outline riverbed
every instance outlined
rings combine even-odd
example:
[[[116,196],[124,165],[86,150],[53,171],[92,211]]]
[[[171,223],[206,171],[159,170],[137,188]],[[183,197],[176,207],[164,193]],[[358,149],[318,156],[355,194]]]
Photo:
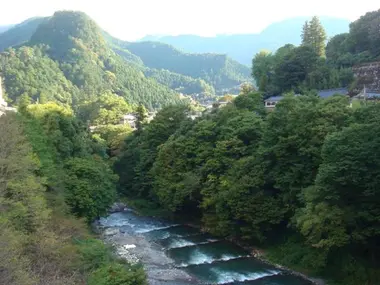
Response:
[[[230,242],[201,232],[195,228],[184,225],[172,223],[149,217],[138,216],[133,210],[125,209],[124,211],[111,214],[107,217],[100,219],[97,226],[106,242],[112,244],[116,249],[118,254],[122,257],[133,263],[141,262],[144,266],[148,276],[149,285],[231,284],[242,285],[312,285],[310,281],[292,274],[285,270],[279,269],[258,260],[251,256],[248,251]]]

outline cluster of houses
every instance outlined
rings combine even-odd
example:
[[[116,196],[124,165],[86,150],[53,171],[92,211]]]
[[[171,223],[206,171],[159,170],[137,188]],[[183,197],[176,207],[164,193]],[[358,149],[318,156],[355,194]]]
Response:
[[[374,90],[375,91],[369,90],[367,90],[365,86],[361,91],[361,92],[354,96],[350,97],[351,101],[350,107],[354,101],[369,101],[380,100],[380,91]],[[349,96],[349,92],[347,88],[337,88],[335,89],[319,90],[317,93],[319,97],[323,98],[327,98],[337,94],[347,96]],[[285,97],[281,96],[277,95],[278,96],[272,96],[268,98],[264,101],[265,107],[269,110],[273,110],[278,102],[282,100]],[[300,94],[296,94],[297,97]]]
[[[120,119],[119,124],[123,125],[128,124],[134,131],[137,127],[137,115],[134,113],[130,113],[123,115]],[[153,120],[157,112],[153,111],[155,112],[149,112],[147,117],[145,121],[148,123]]]

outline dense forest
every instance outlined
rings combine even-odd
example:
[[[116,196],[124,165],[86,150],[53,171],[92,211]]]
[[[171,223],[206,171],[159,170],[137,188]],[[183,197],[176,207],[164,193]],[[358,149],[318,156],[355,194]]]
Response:
[[[247,81],[251,81],[249,73],[249,68],[234,61],[224,55],[210,54],[189,54],[181,52],[168,45],[157,43],[130,43],[119,40],[102,30],[90,19],[82,13],[66,12],[58,12],[53,17],[39,18],[32,18],[25,21],[0,34],[0,52],[12,47],[17,48],[23,45],[33,46],[46,45],[55,50],[54,54],[50,50],[48,57],[59,63],[61,69],[69,80],[73,81],[77,74],[70,74],[81,68],[85,63],[88,70],[95,59],[96,65],[91,67],[98,71],[92,75],[81,75],[82,79],[78,84],[80,88],[85,89],[85,93],[93,93],[100,89],[112,89],[124,96],[127,92],[119,86],[109,86],[111,82],[102,82],[109,74],[104,75],[103,72],[108,71],[114,73],[119,81],[116,85],[126,85],[125,81],[138,81],[138,87],[134,84],[127,85],[132,97],[129,101],[143,102],[149,108],[156,108],[167,103],[161,94],[167,92],[163,86],[153,84],[156,80],[163,85],[178,92],[186,94],[208,94],[215,95],[215,88],[220,93],[226,92]],[[136,98],[135,92],[144,94],[147,89],[151,90],[153,97],[159,97],[154,99]],[[76,60],[81,61],[74,67],[70,67],[71,71],[62,69]],[[53,28],[58,24],[66,32],[60,34]],[[146,77],[154,79],[154,81],[142,79],[139,71],[143,72]],[[161,49],[152,48],[152,44],[162,45]],[[92,87],[95,90],[88,90],[97,81],[100,86]],[[63,42],[61,46],[57,45],[58,40]],[[72,27],[78,27],[78,32]],[[60,54],[59,48],[64,54]],[[111,49],[116,54],[112,54]],[[85,79],[87,84],[83,84]],[[174,103],[172,98],[170,103]]]
[[[380,280],[379,266],[380,253],[376,242],[379,238],[379,187],[377,180],[380,163],[378,159],[379,142],[376,129],[379,124],[380,105],[363,106],[355,110],[348,107],[348,99],[340,94],[324,100],[312,95],[286,96],[270,114],[265,113],[260,93],[251,93],[238,96],[230,105],[193,121],[187,117],[188,108],[182,107],[172,107],[163,109],[150,124],[127,139],[125,149],[116,163],[115,168],[120,177],[120,193],[135,199],[147,199],[158,208],[177,216],[184,216],[193,221],[199,219],[204,229],[215,234],[245,241],[268,249],[268,257],[283,264],[331,279],[338,284],[378,284]]]
[[[46,18],[36,18],[32,18],[25,21],[7,30],[0,34],[0,52],[1,52],[10,47],[20,45],[30,40],[31,37],[38,27]]]
[[[115,257],[112,249],[96,239],[90,228],[91,222],[104,215],[115,200],[121,198],[169,217],[181,217],[213,234],[263,249],[268,260],[327,280],[328,284],[353,285],[362,284],[375,285],[380,283],[380,252],[378,242],[380,238],[380,184],[378,170],[380,166],[380,141],[376,133],[380,123],[380,105],[365,101],[350,107],[350,97],[338,95],[323,99],[315,95],[314,89],[355,86],[352,65],[379,59],[378,30],[380,11],[368,13],[350,25],[350,33],[334,36],[325,46],[326,34],[317,16],[304,23],[300,46],[286,45],[274,53],[260,52],[253,59],[252,75],[257,82],[258,90],[244,84],[238,97],[224,96],[225,105],[217,104],[197,118],[190,116],[192,108],[174,92],[200,92],[212,95],[216,87],[224,89],[226,82],[237,84],[246,72],[237,63],[222,55],[191,55],[154,43],[132,44],[136,49],[114,43],[83,13],[65,11],[43,20],[25,43],[7,49],[0,54],[0,75],[3,80],[6,98],[18,110],[0,116],[0,274],[0,283],[12,285],[58,285],[83,284],[96,285],[147,284],[146,275],[141,265],[132,265]],[[284,92],[284,97],[271,112],[265,110],[263,97]],[[121,116],[132,111],[137,116],[136,129],[118,123]],[[153,47],[167,54],[167,61],[149,55]],[[153,120],[148,123],[146,109],[160,109]],[[176,70],[175,53],[186,71]]]
[[[171,107],[163,109],[152,122],[128,137],[114,167],[119,176],[119,191],[141,207],[156,207],[162,214],[174,217],[184,217],[193,222],[198,221],[206,231],[263,248],[269,260],[324,278],[331,284],[380,284],[379,261],[380,220],[378,170],[380,166],[377,128],[379,124],[380,105],[368,102],[349,108],[349,97],[336,95],[326,99],[317,97],[313,89],[339,87],[354,83],[351,65],[343,66],[331,60],[332,44],[340,34],[325,46],[326,36],[317,16],[304,24],[301,47],[286,45],[274,54],[260,53],[253,59],[253,75],[259,83],[260,91],[244,91],[227,106],[217,108],[195,120],[189,119],[187,107]],[[358,58],[351,63],[377,59],[379,55],[369,44],[362,46],[363,42],[351,40],[352,48],[341,56]],[[263,96],[275,92],[288,92],[272,112],[267,112],[263,104]],[[350,35],[354,37],[357,27],[374,25],[380,15],[379,11],[364,16],[350,25]],[[294,92],[303,94],[294,97]],[[363,53],[369,55],[363,60]]]
[[[126,264],[125,261],[117,259],[110,248],[94,237],[89,230],[88,224],[95,218],[104,215],[115,199],[117,178],[106,160],[107,156],[105,147],[93,138],[82,123],[77,120],[70,109],[53,103],[39,104],[29,104],[27,96],[23,96],[17,113],[9,113],[0,117],[0,197],[0,223],[1,227],[0,238],[1,257],[0,262],[0,283],[10,285],[44,284],[54,285],[87,284],[91,285],[146,284],[145,273],[140,266]]]
[[[199,78],[204,80],[218,90],[230,88],[239,85],[244,82],[250,81],[249,74],[249,68],[235,61],[223,54],[193,54],[180,51],[169,45],[157,42],[145,42],[127,43],[119,42],[119,44],[141,58],[145,65],[151,68],[160,69],[164,69],[195,78]]]
[[[352,68],[355,64],[378,60],[380,57],[378,26],[380,11],[375,11],[366,14],[356,21],[351,23],[349,33],[341,34],[335,36],[328,41],[327,46],[325,44],[327,38],[326,33],[318,18],[314,17],[311,21],[305,23],[303,28],[301,45],[297,47],[293,45],[287,44],[280,48],[274,53],[262,51],[254,56],[252,74],[255,79],[260,91],[270,95],[291,91],[300,92],[312,89],[325,89],[341,87],[348,87],[353,90],[357,87],[352,72]]]

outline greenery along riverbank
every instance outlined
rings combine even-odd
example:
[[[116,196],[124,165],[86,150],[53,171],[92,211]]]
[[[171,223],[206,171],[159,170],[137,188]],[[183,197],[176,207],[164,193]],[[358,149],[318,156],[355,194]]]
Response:
[[[128,265],[114,257],[111,249],[106,247],[101,241],[94,239],[87,223],[96,217],[105,214],[108,207],[113,201],[116,193],[115,186],[116,178],[105,160],[103,147],[91,138],[86,130],[73,115],[71,110],[54,104],[27,105],[25,101],[20,103],[19,113],[9,113],[0,117],[0,228],[0,284],[15,285],[31,285],[42,284],[57,285],[84,284],[95,285],[146,284],[145,273],[141,267]]]
[[[148,199],[160,207],[176,215],[190,215],[195,219],[201,218],[204,227],[212,233],[246,240],[253,244],[271,249],[271,259],[288,266],[331,279],[338,284],[379,284],[380,273],[378,268],[379,252],[376,241],[379,237],[379,212],[378,203],[380,196],[377,174],[380,166],[378,133],[380,105],[364,105],[356,109],[349,108],[347,97],[337,95],[327,99],[322,99],[312,94],[297,96],[287,95],[270,114],[265,111],[260,93],[242,94],[225,107],[193,121],[187,117],[186,107],[174,107],[163,109],[151,123],[127,139],[125,149],[114,167],[120,176],[120,191],[125,195]]]

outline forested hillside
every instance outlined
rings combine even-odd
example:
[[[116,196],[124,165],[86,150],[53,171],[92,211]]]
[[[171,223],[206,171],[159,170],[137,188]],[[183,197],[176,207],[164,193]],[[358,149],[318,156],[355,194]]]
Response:
[[[26,46],[14,49],[10,49],[0,54],[0,70],[8,96],[15,104],[20,96],[26,94],[35,101],[53,100],[60,103],[75,104],[82,100],[95,100],[97,96],[105,92],[111,92],[125,98],[128,102],[136,104],[141,103],[151,109],[181,101],[175,92],[151,79],[146,78],[143,73],[114,53],[106,43],[100,30],[95,23],[84,14],[77,12],[56,12],[54,16],[45,21],[39,26]]]
[[[18,45],[0,53],[0,71],[7,100],[17,107],[17,111],[0,116],[0,284],[19,285],[125,285],[147,285],[146,275],[141,265],[132,265],[116,257],[110,248],[95,238],[88,227],[94,220],[105,215],[114,201],[121,198],[174,219],[184,219],[208,232],[256,248],[268,260],[325,280],[330,285],[380,285],[380,179],[380,104],[376,101],[363,100],[351,105],[349,96],[337,95],[326,98],[316,96],[315,88],[358,87],[352,71],[353,64],[378,60],[380,56],[379,10],[367,14],[351,24],[349,33],[338,35],[327,42],[326,31],[317,16],[303,23],[300,45],[287,44],[274,53],[260,52],[253,57],[252,73],[259,90],[243,84],[239,97],[227,95],[221,98],[225,104],[215,104],[196,118],[186,100],[180,99],[177,92],[210,94],[239,84],[247,79],[247,68],[223,55],[207,54],[186,54],[170,46],[153,42],[131,43],[116,41],[106,34],[85,14],[78,12],[57,12],[51,17],[43,20],[24,43],[26,36],[19,37],[12,43]],[[264,106],[263,98],[275,94],[285,94],[269,113]],[[134,132],[129,125],[119,124],[120,117],[133,111],[136,119]],[[152,121],[147,121],[147,109],[160,109]]]
[[[339,34],[329,40],[325,46],[327,35],[318,18],[315,17],[310,21],[303,25],[302,42],[300,46],[296,46],[288,44],[280,48],[274,53],[263,51],[256,54],[253,60],[252,74],[259,86],[259,90],[269,95],[278,94],[292,90],[296,92],[311,89],[325,89],[341,87],[347,87],[351,90],[359,88],[363,88],[363,86],[357,86],[353,76],[352,67],[356,64],[365,62],[376,61],[380,59],[380,51],[379,46],[380,40],[377,28],[380,15],[380,10],[376,11],[370,12],[350,24],[350,29],[349,33]]]
[[[51,18],[32,18],[16,26],[0,35],[0,51],[13,46],[19,46],[25,44],[30,40],[31,45],[45,44],[56,51],[50,51],[49,57],[61,64],[81,58],[83,62],[86,53],[91,51],[92,57],[101,54],[106,58],[97,58],[97,69],[103,65],[107,71],[111,71],[104,60],[109,60],[119,65],[127,66],[131,69],[137,69],[143,71],[146,77],[151,77],[171,89],[187,94],[201,93],[206,94],[215,94],[215,89],[222,94],[247,81],[251,81],[248,68],[223,55],[211,54],[185,54],[168,45],[161,45],[161,49],[152,48],[152,43],[130,43],[119,40],[98,28],[88,17],[75,15],[71,12],[56,14]],[[85,77],[91,87],[99,78],[102,82],[104,76],[95,75]],[[52,28],[56,24],[60,25],[65,31],[62,35]],[[112,54],[110,48],[118,55],[128,63],[123,65],[119,59]],[[157,93],[163,92],[162,88],[155,86],[149,86],[150,90],[160,89]],[[128,70],[122,77],[131,76],[132,71]],[[70,48],[78,49],[75,56],[71,53]],[[149,107],[156,107],[157,103],[149,102]],[[127,86],[129,90],[137,87]],[[108,83],[100,82],[101,86]],[[69,21],[73,20],[70,28]],[[61,46],[56,43],[62,41]],[[146,85],[153,85],[152,81]],[[73,39],[66,38],[68,36],[73,37]],[[78,27],[78,32],[73,27]],[[107,57],[113,57],[112,61]],[[90,86],[82,86],[87,89]],[[152,96],[160,96],[158,93]],[[119,90],[118,94],[124,92]],[[92,35],[87,37],[87,33]],[[95,90],[86,90],[91,92]],[[83,85],[83,82],[78,84]]]
[[[379,143],[376,130],[379,123],[380,105],[370,105],[354,110],[348,107],[348,98],[337,95],[328,99],[320,99],[313,95],[295,96],[290,95],[277,104],[275,110],[269,114],[265,112],[260,94],[254,93],[237,97],[232,104],[194,121],[187,118],[187,110],[182,108],[163,109],[142,132],[136,133],[126,141],[125,149],[115,166],[120,178],[120,188],[123,194],[134,199],[148,199],[159,208],[169,211],[175,216],[183,216],[193,221],[201,218],[203,228],[215,234],[246,241],[259,247],[267,248],[267,258],[285,265],[333,280],[338,284],[378,284],[380,280],[379,264],[380,254],[376,242],[379,238],[379,212],[380,186],[377,178]]]
[[[355,85],[351,64],[378,58],[375,38],[367,35],[368,27],[375,27],[380,15],[379,11],[367,14],[351,24],[347,40],[336,45],[338,36],[325,45],[326,33],[317,16],[304,23],[300,46],[286,45],[274,53],[259,53],[254,57],[252,73],[259,84],[260,92],[244,91],[227,106],[217,108],[192,121],[185,107],[164,108],[148,126],[128,137],[114,168],[120,177],[119,188],[121,193],[142,206],[141,200],[174,217],[184,217],[201,225],[205,231],[262,248],[266,259],[326,279],[328,284],[356,285],[361,284],[375,285],[380,283],[380,253],[377,243],[380,237],[380,185],[378,179],[380,149],[377,129],[380,122],[380,105],[373,101],[364,101],[350,107],[349,96],[336,95],[326,98],[317,97],[313,89],[320,89]],[[287,93],[271,112],[267,112],[263,103],[263,96],[274,92]],[[355,59],[350,64],[341,65],[330,56],[333,51],[340,57]],[[350,42],[349,50],[341,49]],[[358,29],[364,29],[363,33],[356,34]]]
[[[199,78],[204,80],[210,84],[216,89],[227,89],[241,84],[246,81],[250,81],[248,68],[222,54],[198,54],[184,53],[176,49],[169,45],[156,42],[137,42],[135,43],[125,43],[123,46],[141,58],[146,66],[157,69],[166,69],[170,71],[186,75],[195,78]]]
[[[0,197],[0,283],[10,285],[32,285],[36,284],[63,285],[87,284],[92,285],[106,284],[110,285],[125,284],[146,285],[145,274],[140,266],[132,266],[116,258],[111,249],[93,236],[88,229],[93,219],[105,214],[108,208],[115,201],[117,176],[113,173],[106,159],[105,148],[93,139],[83,124],[74,117],[72,110],[53,103],[30,105],[25,95],[17,113],[8,113],[0,117]]]
[[[5,50],[7,48],[25,43],[30,40],[31,35],[35,32],[37,28],[46,18],[31,18],[15,26],[8,29],[2,33],[0,31],[0,52]]]

